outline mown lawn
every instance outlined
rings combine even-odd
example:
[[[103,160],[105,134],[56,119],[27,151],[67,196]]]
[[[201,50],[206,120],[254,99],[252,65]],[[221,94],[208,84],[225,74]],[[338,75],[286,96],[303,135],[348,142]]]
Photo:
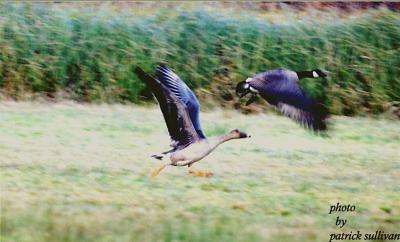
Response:
[[[52,104],[3,102],[0,105],[1,216],[1,242],[48,241],[214,241],[328,241],[330,233],[356,231],[373,233],[377,230],[394,233],[400,226],[400,122],[396,121],[361,118],[333,117],[330,137],[318,137],[304,130],[286,118],[270,114],[246,116],[233,111],[216,110],[203,112],[201,118],[207,135],[218,135],[237,127],[253,135],[251,139],[231,141],[223,145],[208,157],[194,166],[198,169],[214,171],[214,176],[209,178],[191,177],[183,167],[169,167],[154,179],[148,174],[162,162],[149,158],[152,154],[168,149],[169,140],[161,114],[157,106],[83,105],[68,102]],[[328,214],[330,206],[338,203],[356,205],[356,212]],[[349,219],[344,229],[335,229],[336,216]]]

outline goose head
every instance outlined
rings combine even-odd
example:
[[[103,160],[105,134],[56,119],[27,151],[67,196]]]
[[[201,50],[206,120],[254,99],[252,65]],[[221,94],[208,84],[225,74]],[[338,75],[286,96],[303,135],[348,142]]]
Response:
[[[238,98],[242,98],[248,94],[251,93],[251,95],[250,99],[246,102],[246,106],[250,105],[252,103],[256,100],[258,91],[256,89],[252,88],[248,82],[252,80],[252,78],[247,78],[247,80],[245,81],[239,82],[236,87],[236,94],[240,97]]]
[[[250,91],[250,86],[246,81],[242,81],[238,83],[236,87],[236,93],[239,97],[240,98],[244,97],[245,96],[252,91]]]
[[[229,135],[231,139],[235,139],[250,138],[251,136],[244,132],[242,132],[239,130],[237,129],[235,129],[231,131],[230,130]]]

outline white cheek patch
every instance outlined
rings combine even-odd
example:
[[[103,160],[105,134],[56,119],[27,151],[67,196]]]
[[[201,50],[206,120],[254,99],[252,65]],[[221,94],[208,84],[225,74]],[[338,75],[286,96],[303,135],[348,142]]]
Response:
[[[246,79],[246,84],[244,86],[245,89],[249,89],[250,91],[254,93],[258,93],[258,90],[255,89],[248,84],[251,80],[252,81],[253,78],[250,78],[250,77]]]
[[[258,93],[258,90],[257,90],[250,86],[250,91],[254,93]]]
[[[319,77],[318,73],[315,71],[312,72],[314,78],[315,78]]]

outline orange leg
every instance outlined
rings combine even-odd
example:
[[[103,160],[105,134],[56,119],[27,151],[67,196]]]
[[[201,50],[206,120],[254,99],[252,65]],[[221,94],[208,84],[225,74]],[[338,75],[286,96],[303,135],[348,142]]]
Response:
[[[193,176],[202,177],[208,177],[213,176],[214,173],[212,172],[205,171],[195,170],[191,168],[189,168],[188,171],[189,174]]]
[[[170,165],[169,163],[167,164],[165,164],[161,166],[155,170],[151,173],[151,177],[155,177],[159,175],[162,170],[167,166]]]

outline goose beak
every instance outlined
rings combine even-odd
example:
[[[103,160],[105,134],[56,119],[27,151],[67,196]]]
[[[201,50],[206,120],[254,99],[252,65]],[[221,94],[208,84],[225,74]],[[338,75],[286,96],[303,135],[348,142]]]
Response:
[[[240,136],[238,137],[243,138],[249,138],[252,136],[250,135],[249,135],[243,132],[240,132]]]
[[[245,96],[249,93],[250,93],[250,90],[248,90],[244,91],[241,95],[240,93],[239,98],[243,98]]]

